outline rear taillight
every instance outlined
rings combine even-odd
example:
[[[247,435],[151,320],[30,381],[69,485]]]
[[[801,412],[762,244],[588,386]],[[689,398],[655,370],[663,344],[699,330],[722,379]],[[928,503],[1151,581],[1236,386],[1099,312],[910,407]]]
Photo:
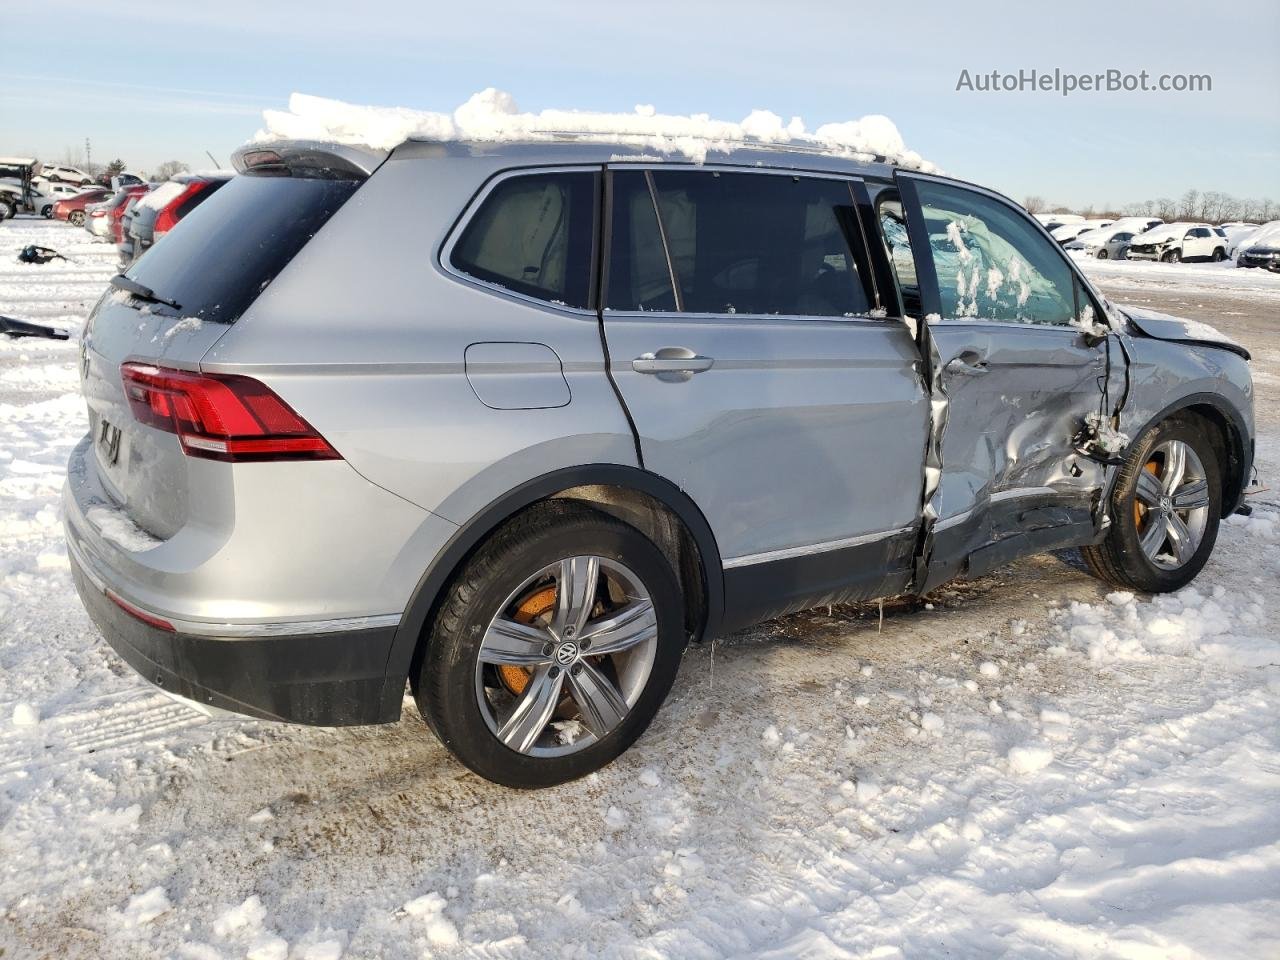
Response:
[[[90,217],[97,218],[106,216],[106,211],[99,209],[90,212]]]
[[[211,181],[197,181],[191,183],[176,197],[162,208],[155,220],[153,234],[156,240],[175,226],[179,220],[178,210],[189,201],[210,187]]]
[[[121,367],[124,389],[136,421],[177,435],[186,455],[229,462],[342,459],[340,455],[282,399],[263,384],[251,378],[237,375],[201,374],[137,363],[126,363]]]

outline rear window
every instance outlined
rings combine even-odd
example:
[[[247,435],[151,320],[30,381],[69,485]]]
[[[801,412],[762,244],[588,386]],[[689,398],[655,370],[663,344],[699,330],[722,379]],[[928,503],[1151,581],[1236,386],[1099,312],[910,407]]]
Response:
[[[590,306],[590,296],[597,174],[585,172],[523,174],[498,182],[466,226],[451,254],[452,266],[470,276],[540,300],[581,308]]]
[[[178,302],[181,316],[216,322],[234,322],[359,186],[361,181],[244,175],[236,177],[183,220],[128,270],[126,276],[152,289],[157,296]]]

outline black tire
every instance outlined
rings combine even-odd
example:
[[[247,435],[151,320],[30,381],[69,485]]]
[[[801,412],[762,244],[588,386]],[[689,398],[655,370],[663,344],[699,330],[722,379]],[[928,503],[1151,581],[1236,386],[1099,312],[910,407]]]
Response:
[[[16,214],[16,208],[7,202],[0,201],[0,221],[7,219],[13,219]]]
[[[1220,521],[1222,497],[1221,466],[1201,420],[1174,417],[1161,422],[1145,431],[1131,446],[1113,487],[1110,505],[1111,528],[1101,544],[1082,548],[1084,560],[1095,576],[1118,587],[1149,593],[1171,592],[1182,588],[1195,578],[1208,560],[1215,543]],[[1203,466],[1208,488],[1207,520],[1198,548],[1186,563],[1174,570],[1158,566],[1148,558],[1139,541],[1139,523],[1135,507],[1139,472],[1144,470],[1156,447],[1169,440],[1181,440],[1192,448]]]
[[[1227,258],[1225,252],[1220,246],[1214,249],[1212,256],[1212,262],[1221,262]]]
[[[1175,249],[1167,252],[1163,257],[1164,262],[1171,263],[1178,263],[1181,259],[1181,250]]]
[[[1103,260],[1107,260],[1109,256],[1107,250],[1104,248],[1100,248],[1096,255],[1096,259]]]
[[[632,526],[580,503],[548,500],[531,508],[497,530],[463,566],[453,580],[430,628],[412,689],[420,712],[437,737],[464,765],[488,780],[514,788],[542,788],[573,780],[600,769],[625,751],[646,729],[666,697],[676,677],[686,642],[681,591],[673,568],[659,548]],[[476,670],[481,641],[492,618],[527,578],[563,558],[590,554],[623,563],[643,582],[656,613],[657,641],[652,667],[633,707],[604,737],[577,751],[558,756],[534,757],[504,745],[487,723],[477,696]]]

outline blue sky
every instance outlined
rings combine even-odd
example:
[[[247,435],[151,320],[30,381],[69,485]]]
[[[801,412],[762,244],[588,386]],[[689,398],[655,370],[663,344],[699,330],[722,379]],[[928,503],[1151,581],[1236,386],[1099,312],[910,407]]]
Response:
[[[208,167],[207,149],[220,161],[261,126],[261,109],[284,106],[293,90],[357,102],[449,110],[486,85],[508,90],[524,111],[553,107],[624,111],[644,102],[668,113],[704,112],[736,121],[756,107],[803,117],[809,128],[873,112],[892,116],[910,146],[952,173],[1019,197],[1035,193],[1057,203],[1113,205],[1200,189],[1280,200],[1280,4],[1272,0],[1035,3],[833,2],[636,3],[490,2],[449,6],[380,0],[355,3],[224,0],[207,6],[131,0],[127,18],[104,18],[101,3],[60,0],[57,19],[72,26],[58,34],[47,17],[35,43],[11,36],[0,71],[0,154],[31,153],[52,160],[91,137],[94,159],[124,158],[132,167],[149,168],[168,158]],[[959,73],[1034,69],[1086,73],[1107,70],[1211,74],[1214,88],[1208,93],[957,93]]]

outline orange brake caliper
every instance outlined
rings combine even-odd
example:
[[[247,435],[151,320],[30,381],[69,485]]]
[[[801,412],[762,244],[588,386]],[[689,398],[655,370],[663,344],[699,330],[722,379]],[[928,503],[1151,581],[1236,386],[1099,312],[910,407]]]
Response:
[[[554,608],[556,603],[557,591],[555,586],[548,586],[526,597],[517,608],[514,619],[522,624],[530,624],[541,616]],[[532,673],[529,669],[512,665],[502,665],[497,668],[502,681],[512,694],[518,696],[522,694],[530,679]]]

